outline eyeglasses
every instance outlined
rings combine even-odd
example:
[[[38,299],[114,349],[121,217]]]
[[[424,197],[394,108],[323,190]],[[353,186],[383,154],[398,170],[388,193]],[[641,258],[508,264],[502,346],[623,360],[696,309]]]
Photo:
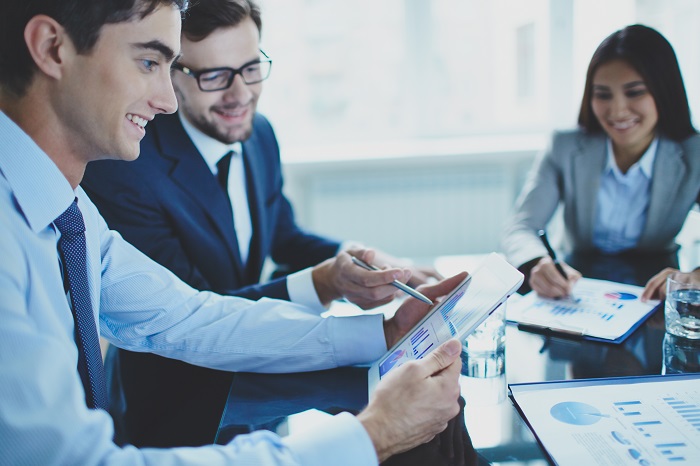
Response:
[[[238,68],[223,67],[206,69],[195,71],[178,63],[172,64],[172,69],[178,70],[189,76],[195,78],[201,91],[210,92],[228,89],[231,86],[236,75],[240,75],[245,84],[249,85],[258,83],[268,78],[270,74],[272,60],[266,55],[264,51],[260,50],[265,59],[251,61]]]

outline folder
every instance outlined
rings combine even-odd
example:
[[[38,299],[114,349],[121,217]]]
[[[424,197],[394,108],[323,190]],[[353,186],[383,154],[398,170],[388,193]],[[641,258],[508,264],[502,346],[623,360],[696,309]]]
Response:
[[[510,398],[552,463],[558,465],[605,465],[700,464],[700,374],[676,374],[672,375],[641,376],[518,384],[509,384]]]
[[[659,301],[653,300],[643,303],[640,299],[643,287],[602,280],[583,278],[575,284],[570,297],[555,300],[540,297],[533,291],[516,301],[509,301],[506,316],[507,320],[518,324],[519,329],[542,334],[620,344],[661,307]]]

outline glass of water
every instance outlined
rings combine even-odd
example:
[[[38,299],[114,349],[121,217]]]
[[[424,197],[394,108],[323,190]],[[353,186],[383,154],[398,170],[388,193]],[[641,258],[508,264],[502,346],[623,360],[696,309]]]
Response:
[[[691,340],[666,333],[663,342],[663,359],[662,374],[689,373],[695,373],[700,372],[700,340]]]
[[[463,365],[462,374],[471,377],[486,378],[497,377],[505,373],[505,313],[506,303],[504,302],[471,334],[467,337],[463,344],[462,357]]]
[[[678,337],[696,340],[700,338],[700,281],[691,274],[679,272],[676,272],[668,276],[666,287],[665,318],[666,333],[667,332]]]

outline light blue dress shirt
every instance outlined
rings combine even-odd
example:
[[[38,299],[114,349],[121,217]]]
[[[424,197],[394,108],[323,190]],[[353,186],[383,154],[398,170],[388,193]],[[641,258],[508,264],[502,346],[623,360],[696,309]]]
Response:
[[[255,302],[192,289],[123,240],[118,233],[111,231],[81,188],[74,191],[50,158],[4,114],[0,112],[0,313],[0,464],[133,465],[216,464],[295,465],[327,465],[330,457],[336,465],[374,465],[377,461],[369,436],[354,416],[344,414],[332,417],[312,432],[280,438],[266,431],[236,438],[230,445],[166,450],[119,448],[113,442],[113,421],[105,411],[87,409],[77,368],[78,352],[74,341],[73,321],[62,283],[57,252],[58,234],[52,223],[76,197],[86,224],[88,275],[95,316],[101,335],[117,346],[134,351],[149,351],[213,368],[238,371],[279,372],[322,369],[374,360],[386,352],[381,315],[365,315],[347,318],[322,318],[310,308],[268,299]]]
[[[653,173],[653,167],[659,139],[654,139],[650,146],[640,159],[623,174],[616,164],[611,141],[608,140],[608,154],[606,167],[601,177],[597,200],[596,216],[593,233],[593,244],[600,250],[606,253],[616,253],[632,248],[636,246],[646,223],[651,193],[650,189]]]

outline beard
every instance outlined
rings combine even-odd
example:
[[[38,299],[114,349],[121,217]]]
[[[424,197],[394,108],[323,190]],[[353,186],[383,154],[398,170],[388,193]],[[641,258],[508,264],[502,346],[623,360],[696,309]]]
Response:
[[[189,102],[184,93],[180,92],[176,85],[175,90],[178,99],[179,107],[179,111],[193,126],[204,134],[224,144],[231,144],[237,142],[242,142],[248,139],[252,133],[252,122],[256,107],[257,99],[254,100],[251,110],[247,120],[235,126],[225,126],[221,124],[217,124],[216,117],[208,119],[208,115],[213,114],[217,108],[226,109],[221,105],[209,107],[206,111],[199,112],[193,111],[193,108],[189,106]]]
[[[252,119],[234,127],[225,128],[207,119],[205,115],[194,115],[186,111],[183,107],[181,110],[195,128],[196,128],[204,134],[224,144],[231,144],[237,142],[242,142],[248,139],[252,133]]]

